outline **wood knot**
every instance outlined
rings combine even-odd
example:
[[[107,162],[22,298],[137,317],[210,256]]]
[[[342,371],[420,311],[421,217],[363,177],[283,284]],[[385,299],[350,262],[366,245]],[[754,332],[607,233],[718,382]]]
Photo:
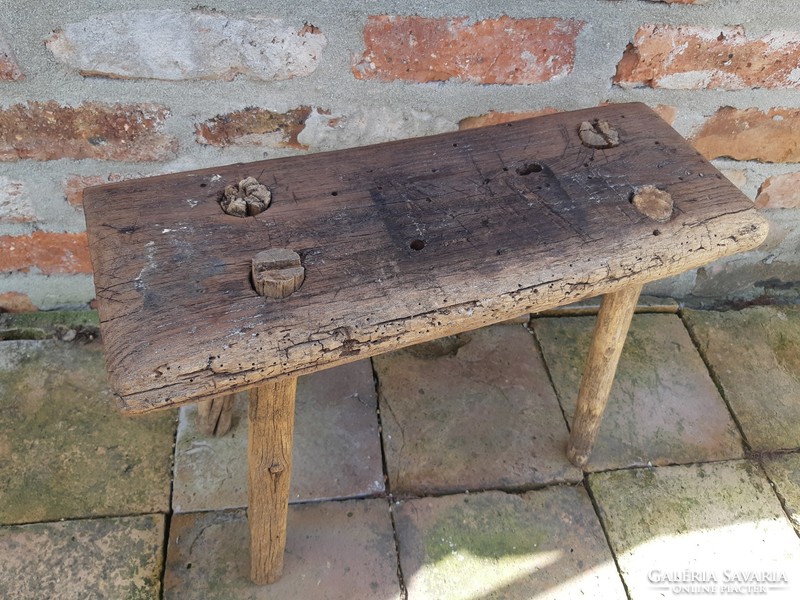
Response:
[[[614,147],[619,145],[620,141],[618,132],[606,121],[583,121],[579,127],[579,136],[583,144],[588,147],[593,148],[604,149]]]
[[[277,475],[285,471],[286,469],[284,465],[275,463],[277,464],[275,464],[271,465],[268,470],[271,474],[276,475]]]
[[[239,217],[253,216],[265,211],[271,201],[271,193],[269,189],[252,177],[247,177],[235,185],[230,185],[225,188],[220,204],[223,211],[228,214]]]
[[[301,264],[300,256],[290,249],[274,248],[260,252],[253,258],[251,271],[254,288],[258,294],[268,298],[279,299],[287,297],[300,288],[304,280],[304,268]]]
[[[631,197],[631,202],[639,212],[650,218],[660,222],[666,222],[671,218],[673,210],[673,200],[670,193],[659,189],[651,185],[647,185],[635,189]]]

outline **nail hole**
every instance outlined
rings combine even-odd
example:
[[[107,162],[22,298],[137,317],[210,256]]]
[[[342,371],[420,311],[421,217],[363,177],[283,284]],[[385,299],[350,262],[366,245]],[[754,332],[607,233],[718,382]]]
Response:
[[[660,230],[656,229],[653,231],[653,235],[655,236],[659,236],[661,234]]]
[[[415,238],[410,244],[411,249],[418,251],[422,250],[425,246],[426,245],[424,240],[416,239]]]
[[[508,167],[504,167],[501,169],[505,172],[507,172],[509,170]]]
[[[656,145],[660,145],[660,141],[655,141],[654,144]]]
[[[458,143],[453,143],[452,146],[454,147],[458,147]]]
[[[200,187],[207,187],[207,184],[206,183],[202,183],[201,182]]]
[[[485,184],[489,184],[491,181],[491,179],[487,178],[483,180],[484,185]]]
[[[517,174],[523,176],[530,175],[528,174],[541,172],[543,168],[541,164],[537,163],[528,163],[516,169]]]
[[[332,191],[331,194],[332,196],[336,196],[338,195],[338,191]]]
[[[430,172],[434,173],[438,172],[438,169],[434,168],[430,170],[432,171]]]
[[[192,567],[192,563],[188,563],[186,566],[186,569],[191,569]]]

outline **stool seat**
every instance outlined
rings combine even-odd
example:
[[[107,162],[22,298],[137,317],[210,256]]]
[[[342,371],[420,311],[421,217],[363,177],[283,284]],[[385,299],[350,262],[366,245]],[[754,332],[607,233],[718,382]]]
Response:
[[[102,331],[111,383],[124,410],[137,413],[239,390],[271,378],[301,374],[672,275],[760,244],[768,228],[746,197],[653,112],[642,104],[620,104],[542,117],[485,128],[333,152],[290,157],[123,182],[85,190],[84,201]],[[293,250],[300,256],[306,277],[299,289],[285,299],[258,296],[251,280],[251,262],[256,253],[273,248]],[[226,186],[253,177],[271,191],[271,205],[256,216],[239,217],[224,213],[220,204]],[[672,207],[666,219],[647,216],[631,199],[648,185],[671,196]]]

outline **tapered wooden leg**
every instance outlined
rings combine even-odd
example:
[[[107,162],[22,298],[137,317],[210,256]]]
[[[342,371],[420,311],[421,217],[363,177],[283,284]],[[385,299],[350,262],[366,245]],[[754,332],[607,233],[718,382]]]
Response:
[[[605,295],[600,308],[577,400],[577,405],[566,455],[575,466],[582,467],[587,463],[594,445],[613,382],[618,362],[642,286],[636,286]]]
[[[207,435],[213,435],[219,437],[224,435],[229,431],[231,426],[235,395],[230,395],[222,396],[199,402],[196,420],[198,430]]]
[[[257,584],[273,583],[281,576],[283,565],[292,459],[292,447],[296,378],[289,378],[267,383],[254,389],[250,393],[248,438],[249,476],[249,492],[248,521],[250,533],[251,559],[250,573],[252,581]]]

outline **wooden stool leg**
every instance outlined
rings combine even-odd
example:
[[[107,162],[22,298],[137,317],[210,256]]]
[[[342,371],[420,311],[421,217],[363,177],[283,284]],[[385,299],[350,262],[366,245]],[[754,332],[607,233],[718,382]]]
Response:
[[[568,459],[576,466],[583,467],[589,459],[599,428],[613,382],[618,362],[641,289],[640,285],[604,295],[599,312],[577,400],[577,406],[567,450]]]
[[[224,435],[229,431],[231,426],[235,396],[234,394],[214,398],[197,403],[197,411],[196,421],[198,429],[203,433],[207,435],[213,435],[219,437]]]
[[[249,476],[249,494],[248,519],[250,534],[251,562],[250,575],[253,582],[257,584],[271,583],[279,579],[283,566],[292,458],[292,444],[296,382],[296,378],[288,378],[263,384],[250,392],[248,440]]]

